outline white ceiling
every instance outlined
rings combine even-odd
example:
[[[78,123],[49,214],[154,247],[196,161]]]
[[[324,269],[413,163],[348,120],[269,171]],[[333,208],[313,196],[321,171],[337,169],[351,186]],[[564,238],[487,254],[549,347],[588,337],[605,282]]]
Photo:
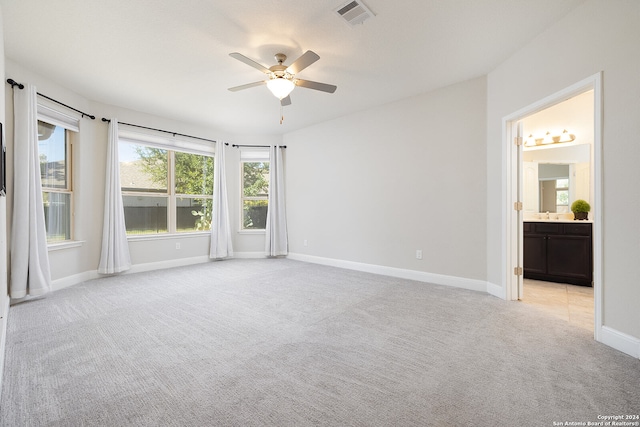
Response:
[[[201,124],[232,133],[281,134],[333,118],[486,74],[545,29],[585,0],[363,0],[377,16],[356,27],[350,27],[333,11],[346,2],[338,0],[0,0],[4,18],[5,56],[11,60],[91,100],[191,123]],[[267,66],[275,65],[274,54],[280,52],[288,56],[287,65],[307,50],[313,50],[322,58],[298,74],[300,78],[338,85],[334,95],[297,87],[291,94],[293,105],[284,108],[285,124],[279,125],[280,104],[264,85],[234,93],[227,88],[264,79],[264,74],[228,56],[237,51]],[[20,81],[21,76],[7,76]]]

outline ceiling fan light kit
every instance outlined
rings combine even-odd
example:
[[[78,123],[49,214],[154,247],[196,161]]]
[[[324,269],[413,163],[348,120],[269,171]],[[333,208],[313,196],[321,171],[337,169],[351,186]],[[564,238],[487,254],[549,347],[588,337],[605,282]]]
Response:
[[[288,79],[285,77],[276,77],[267,81],[267,86],[271,93],[280,100],[288,96],[291,92],[294,89],[295,85],[292,80]]]
[[[321,58],[313,51],[307,51],[289,66],[283,65],[287,56],[281,53],[276,54],[275,59],[279,63],[268,68],[239,53],[235,52],[231,53],[230,56],[268,75],[269,80],[256,82],[234,87],[227,89],[233,92],[259,86],[266,84],[271,93],[281,101],[281,106],[291,105],[290,92],[297,86],[329,93],[334,93],[338,86],[328,84],[299,79],[294,76]]]

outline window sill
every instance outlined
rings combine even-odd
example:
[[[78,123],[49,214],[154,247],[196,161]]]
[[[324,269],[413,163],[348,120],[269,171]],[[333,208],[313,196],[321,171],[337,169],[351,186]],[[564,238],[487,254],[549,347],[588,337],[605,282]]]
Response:
[[[66,242],[54,243],[48,244],[47,247],[48,251],[54,251],[73,248],[80,247],[86,242],[84,241],[64,241]]]
[[[240,230],[239,229],[238,234],[250,234],[248,235],[254,234],[258,235],[261,234],[265,234],[267,230],[263,229],[254,229],[256,230],[248,229],[243,229],[245,230]]]
[[[127,241],[143,241],[162,240],[167,239],[165,240],[188,238],[207,237],[210,235],[210,231],[205,231],[203,232],[190,232],[170,234],[166,233],[165,234],[143,235],[135,235],[127,236]]]

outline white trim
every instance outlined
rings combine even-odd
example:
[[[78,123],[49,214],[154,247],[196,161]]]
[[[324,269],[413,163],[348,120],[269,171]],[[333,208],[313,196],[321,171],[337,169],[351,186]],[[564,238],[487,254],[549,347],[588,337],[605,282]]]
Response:
[[[195,257],[171,259],[169,260],[140,264],[136,264],[132,265],[131,269],[120,274],[129,274],[136,273],[159,270],[169,268],[180,267],[210,262],[212,261],[207,255]]]
[[[265,235],[266,233],[266,229],[242,229],[237,231],[238,234],[243,234],[252,235],[250,234],[257,235]]]
[[[511,254],[513,250],[513,220],[510,215],[514,203],[512,185],[514,181],[513,160],[514,146],[511,142],[512,124],[519,120],[590,90],[594,90],[594,139],[592,157],[592,165],[594,208],[593,232],[594,264],[593,278],[594,286],[594,339],[602,342],[602,331],[603,325],[602,310],[603,296],[602,253],[603,241],[602,228],[603,224],[602,189],[602,165],[603,97],[602,72],[599,72],[566,88],[544,98],[503,118],[502,123],[502,151],[503,155],[502,196],[502,201],[505,208],[501,231],[503,235],[501,249],[502,255],[503,280],[506,290],[506,299],[512,300],[517,298],[517,289],[514,289],[514,282],[510,273],[514,267]]]
[[[602,326],[601,330],[600,341],[604,344],[640,360],[640,339],[626,334],[606,326]]]
[[[38,98],[37,107],[37,119],[56,126],[59,126],[70,131],[79,132],[79,128],[80,118],[66,114],[58,110],[58,107],[51,107],[43,104],[41,98]]]
[[[234,258],[243,259],[251,259],[266,258],[266,256],[264,252],[234,252]]]
[[[211,261],[207,256],[200,256],[191,258],[181,258],[164,261],[133,265],[130,270],[113,275],[121,275],[158,270],[163,269],[205,263]],[[103,275],[98,273],[97,270],[93,270],[57,279],[52,281],[51,291],[57,291],[72,286],[88,281],[104,277],[108,277],[111,275]]]
[[[143,145],[173,151],[185,152],[195,154],[209,156],[213,157],[215,153],[215,147],[214,143],[210,142],[192,139],[188,137],[176,136],[168,136],[155,134],[153,130],[142,131],[138,131],[127,129],[119,128],[118,133],[118,141],[124,143],[138,145]],[[125,124],[119,123],[125,126]]]
[[[51,243],[47,245],[47,248],[49,252],[54,251],[72,248],[80,247],[87,241],[81,240],[69,240],[71,241],[67,241],[58,243]]]
[[[52,281],[50,290],[55,291],[79,284],[86,281],[96,279],[101,277],[97,272],[97,270],[93,270],[57,279]]]
[[[289,253],[287,258],[295,260],[331,266],[353,270],[406,279],[435,284],[467,289],[482,292],[487,292],[487,282],[480,280],[438,274],[406,269],[342,260],[295,253]]]
[[[505,300],[507,299],[506,290],[505,288],[490,282],[487,282],[487,293],[501,299]]]
[[[186,266],[216,261],[209,258],[208,255],[186,258],[179,258],[170,260],[139,264],[132,265],[131,269],[127,271],[115,274],[116,275],[121,275],[152,271],[169,268]],[[109,276],[100,274],[95,270],[91,270],[85,272],[53,280],[50,289],[52,291],[56,291],[88,281]],[[264,252],[242,252],[235,253],[233,258],[244,259],[250,259],[265,258]]]
[[[0,320],[0,399],[1,397],[3,377],[6,346],[7,328],[9,312],[10,298],[6,298],[6,306],[2,308],[5,314]]]
[[[210,231],[200,231],[196,232],[166,233],[151,234],[131,235],[127,235],[127,239],[130,243],[134,242],[145,241],[170,240],[174,239],[206,237],[205,238],[210,237],[211,233]]]
[[[602,72],[593,75],[594,103],[594,142],[592,148],[592,153],[591,172],[594,184],[593,193],[595,210],[593,229],[593,249],[594,263],[593,277],[595,302],[594,319],[595,325],[594,336],[597,341],[602,341],[602,327],[604,326],[603,313],[604,290],[603,289],[604,278],[603,273],[603,249],[604,245],[603,232],[603,218],[604,214],[603,201],[603,160],[602,143],[604,118],[603,97],[603,89]]]

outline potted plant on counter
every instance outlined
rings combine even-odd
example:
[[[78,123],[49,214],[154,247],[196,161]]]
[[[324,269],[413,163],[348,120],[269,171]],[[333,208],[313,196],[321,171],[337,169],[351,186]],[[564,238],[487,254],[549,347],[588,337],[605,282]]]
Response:
[[[571,206],[571,210],[574,214],[574,220],[588,220],[588,212],[590,211],[590,207],[589,203],[582,199],[578,199],[573,202]]]

